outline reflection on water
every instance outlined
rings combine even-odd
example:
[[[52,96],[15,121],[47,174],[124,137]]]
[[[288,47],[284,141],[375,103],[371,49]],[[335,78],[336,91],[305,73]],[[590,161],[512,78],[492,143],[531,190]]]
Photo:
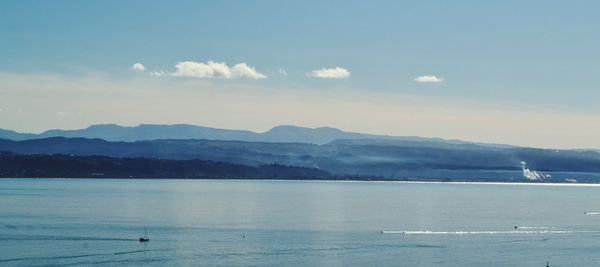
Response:
[[[215,265],[240,265],[363,266],[367,265],[394,266],[544,266],[547,260],[556,265],[589,266],[600,261],[600,256],[595,253],[600,243],[600,225],[597,216],[587,216],[583,212],[599,210],[600,187],[470,184],[355,182],[168,180],[2,179],[0,185],[0,264],[11,266],[50,265]],[[139,243],[136,238],[143,235],[144,227],[148,227],[149,243]]]

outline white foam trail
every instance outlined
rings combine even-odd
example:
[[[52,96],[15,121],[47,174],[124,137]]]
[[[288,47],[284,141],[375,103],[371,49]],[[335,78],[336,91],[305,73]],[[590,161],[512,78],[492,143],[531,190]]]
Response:
[[[600,231],[583,231],[561,230],[541,230],[535,231],[531,230],[529,231],[523,231],[516,230],[512,231],[381,231],[382,234],[394,234],[417,235],[496,235],[525,234],[562,234],[585,233],[600,233]]]
[[[554,228],[556,227],[552,227],[538,226],[518,226],[518,229],[549,229]]]
[[[600,215],[600,212],[584,212],[585,215]]]

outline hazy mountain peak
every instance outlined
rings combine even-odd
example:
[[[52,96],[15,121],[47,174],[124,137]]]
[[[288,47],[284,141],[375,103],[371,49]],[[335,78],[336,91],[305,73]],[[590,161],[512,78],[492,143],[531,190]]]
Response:
[[[115,124],[94,124],[96,125],[91,125],[84,129],[91,130],[92,130],[103,129],[101,130],[108,129],[116,129],[129,128],[133,128],[131,127],[123,126]],[[60,129],[59,131],[61,131]]]
[[[326,144],[339,139],[354,140],[363,139],[374,139],[404,141],[433,141],[443,143],[465,143],[461,141],[451,141],[437,138],[403,137],[377,135],[349,132],[330,127],[311,128],[292,125],[282,125],[274,127],[265,132],[260,133],[244,130],[236,130],[222,129],[186,124],[173,124],[169,125],[155,124],[141,124],[137,126],[123,126],[115,124],[96,124],[83,129],[73,130],[51,130],[38,134],[26,134],[5,130],[0,132],[0,138],[15,140],[21,140],[52,137],[69,137],[97,138],[109,141],[124,141],[128,142],[148,140],[167,139],[198,139],[244,141],[276,142],[283,143],[299,143]]]
[[[280,126],[276,126],[267,131],[268,132],[281,131],[300,130],[312,130],[312,128],[298,126],[292,125],[278,125]]]
[[[317,127],[319,128],[315,128],[315,130],[325,131],[338,132],[343,132],[343,131],[337,128],[329,127]]]

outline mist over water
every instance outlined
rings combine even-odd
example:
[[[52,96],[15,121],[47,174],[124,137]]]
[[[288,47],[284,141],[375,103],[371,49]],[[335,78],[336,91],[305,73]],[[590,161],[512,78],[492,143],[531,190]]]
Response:
[[[137,265],[164,266],[168,265],[277,266],[293,265],[316,266],[544,266],[547,260],[554,266],[593,266],[600,258],[596,251],[600,243],[600,216],[589,216],[600,210],[600,186],[547,186],[539,185],[355,182],[168,180],[5,179],[0,181],[0,266],[65,265]],[[148,229],[149,243],[139,243],[136,239],[144,233],[144,227]]]

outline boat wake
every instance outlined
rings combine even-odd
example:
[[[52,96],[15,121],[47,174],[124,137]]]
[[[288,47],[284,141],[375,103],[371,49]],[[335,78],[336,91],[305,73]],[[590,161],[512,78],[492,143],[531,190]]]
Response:
[[[600,212],[584,212],[585,215],[600,215]]]
[[[121,255],[137,253],[141,253],[157,251],[165,251],[176,250],[173,248],[165,248],[163,249],[150,249],[138,250],[126,251],[110,253],[99,253],[89,254],[67,255],[58,256],[38,257],[26,257],[18,258],[0,259],[0,263],[5,263],[23,261],[29,261],[44,260],[42,261],[57,260],[74,259],[78,258],[97,257],[103,256],[104,257],[112,255]]]
[[[0,235],[0,241],[13,241],[11,240],[22,241],[26,240],[29,241],[131,241],[137,239],[125,238],[96,237],[72,236],[61,236],[39,235]]]
[[[570,234],[593,233],[600,233],[600,231],[585,231],[563,230],[512,230],[510,231],[381,231],[382,234],[393,234],[416,235],[514,235],[537,234]]]
[[[553,227],[539,226],[518,226],[518,229],[552,229],[557,227]]]

